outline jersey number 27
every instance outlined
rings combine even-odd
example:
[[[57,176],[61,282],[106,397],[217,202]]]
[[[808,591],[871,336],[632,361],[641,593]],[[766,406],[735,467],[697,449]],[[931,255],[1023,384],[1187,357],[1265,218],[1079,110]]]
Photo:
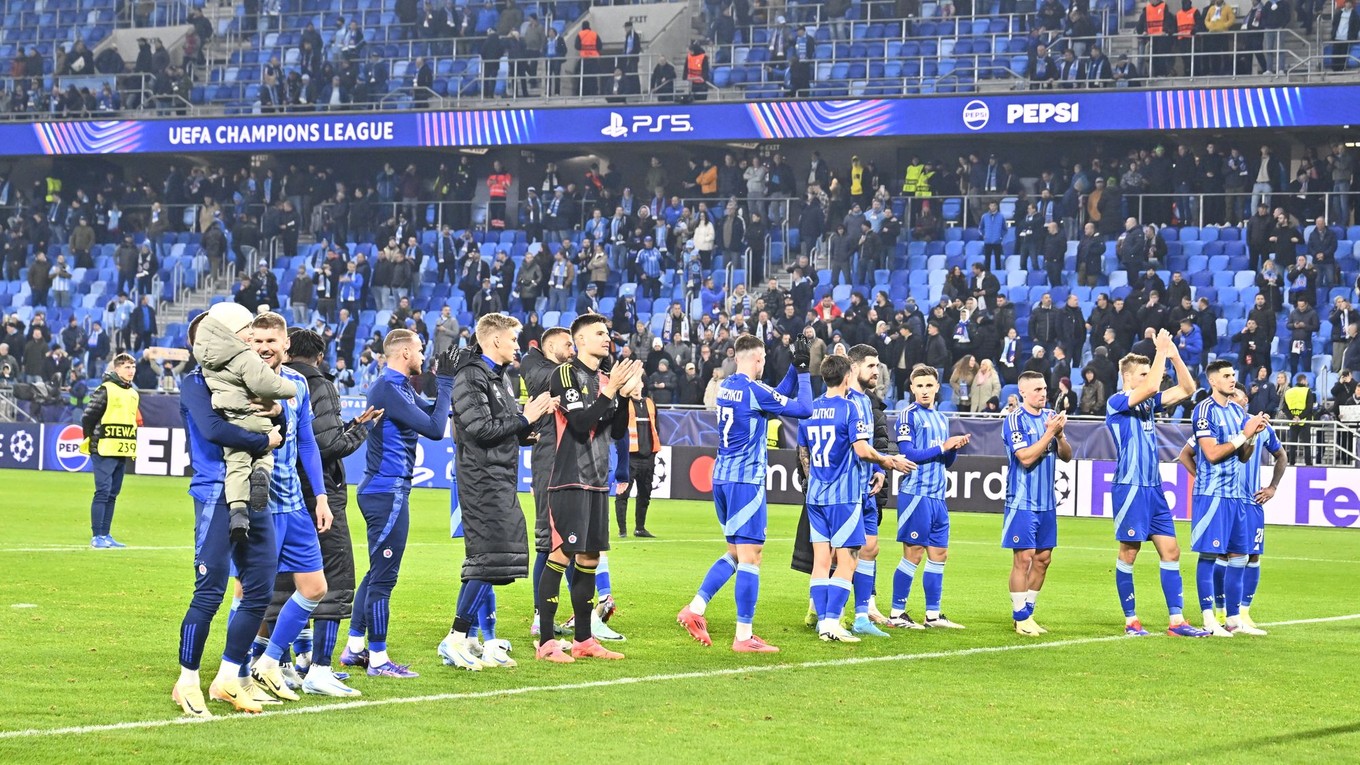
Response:
[[[829,468],[830,452],[836,440],[835,426],[825,425],[823,426],[813,426],[808,428],[808,437],[811,442],[811,447],[809,451],[809,458],[812,466],[820,468]]]

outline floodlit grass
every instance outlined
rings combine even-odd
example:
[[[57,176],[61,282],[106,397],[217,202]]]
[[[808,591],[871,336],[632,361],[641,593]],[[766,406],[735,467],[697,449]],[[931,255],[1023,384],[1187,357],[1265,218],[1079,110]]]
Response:
[[[499,589],[499,633],[514,642],[519,668],[466,673],[443,667],[433,652],[451,620],[462,544],[447,539],[448,493],[425,489],[414,493],[411,544],[392,604],[391,653],[423,674],[411,681],[357,677],[358,704],[313,697],[248,719],[213,704],[217,722],[181,725],[168,693],[176,676],[178,626],[192,588],[192,512],[184,480],[128,476],[113,530],[128,550],[87,550],[90,477],[1,470],[4,540],[0,545],[0,762],[194,761],[465,763],[579,760],[617,762],[850,762],[928,758],[954,762],[1202,762],[1227,756],[1236,762],[1355,762],[1360,740],[1360,697],[1351,678],[1360,648],[1360,619],[1274,626],[1267,638],[1188,640],[1157,636],[1165,615],[1153,556],[1138,565],[1140,615],[1154,637],[1125,640],[1113,580],[1114,547],[1108,520],[1066,519],[1037,617],[1051,632],[1039,641],[1012,632],[1006,585],[1009,555],[998,547],[999,516],[959,514],[953,520],[954,544],[945,583],[945,611],[968,630],[912,632],[853,645],[822,644],[803,625],[808,579],[788,569],[796,508],[773,507],[755,631],[784,650],[768,657],[729,652],[734,615],[730,585],[708,609],[714,648],[696,645],[673,619],[722,547],[711,508],[697,502],[657,501],[649,525],[659,540],[619,540],[609,557],[627,661],[553,666],[533,662],[527,628],[532,608],[527,582]],[[1346,530],[1271,528],[1254,618],[1260,623],[1359,615],[1360,535]],[[212,677],[225,633],[225,606],[209,640],[203,676]],[[885,606],[898,553],[894,542],[881,555],[879,585]],[[1194,611],[1193,564],[1183,561],[1188,601]],[[55,733],[42,731],[123,723],[135,726]],[[355,540],[362,539],[362,520],[353,512]],[[919,582],[910,607],[920,618]]]

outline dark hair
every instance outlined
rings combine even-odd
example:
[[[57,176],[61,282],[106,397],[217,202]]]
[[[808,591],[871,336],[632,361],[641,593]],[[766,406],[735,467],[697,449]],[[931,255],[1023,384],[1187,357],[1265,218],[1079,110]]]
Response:
[[[1045,375],[1037,371],[1031,370],[1021,373],[1017,379],[1017,383],[1029,380],[1047,381]]]
[[[1220,372],[1226,369],[1230,371],[1233,367],[1232,361],[1225,359],[1217,359],[1206,366],[1206,376]]]
[[[913,380],[919,377],[930,377],[938,382],[939,374],[936,369],[927,365],[918,363],[912,369],[910,373],[909,380]]]
[[[569,334],[569,332],[566,328],[560,327],[552,327],[545,330],[540,337],[540,343],[546,342],[553,337],[559,334]],[[534,312],[531,316],[538,316]]]
[[[304,360],[312,360],[325,355],[325,344],[321,337],[315,332],[307,328],[293,327],[289,333],[290,346],[289,351],[289,357]]]
[[[592,324],[599,323],[603,324],[606,323],[605,317],[599,314],[591,313],[587,313],[579,316],[572,322],[570,329],[572,335],[574,336],[586,327]]]
[[[868,358],[879,356],[879,352],[874,346],[860,343],[853,346],[848,350],[848,356],[852,363],[861,364]]]
[[[848,358],[836,355],[829,355],[824,358],[820,371],[825,385],[829,387],[836,387],[842,385],[850,371],[851,363]]]

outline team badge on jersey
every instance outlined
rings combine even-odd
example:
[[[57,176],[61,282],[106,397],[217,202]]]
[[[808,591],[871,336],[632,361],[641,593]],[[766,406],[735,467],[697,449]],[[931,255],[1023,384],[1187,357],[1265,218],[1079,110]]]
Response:
[[[385,548],[382,553],[384,558],[392,558],[392,552],[391,548]]]
[[[567,537],[568,543],[575,544],[577,541],[577,535],[572,534]]]

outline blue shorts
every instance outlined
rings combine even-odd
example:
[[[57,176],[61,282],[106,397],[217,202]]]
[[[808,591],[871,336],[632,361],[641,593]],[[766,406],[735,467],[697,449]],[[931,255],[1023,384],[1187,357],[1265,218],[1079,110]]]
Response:
[[[1247,526],[1249,500],[1193,495],[1192,500],[1192,534],[1191,549],[1196,553],[1219,554],[1230,553],[1247,554],[1250,548]]]
[[[1265,512],[1262,505],[1253,501],[1244,502],[1246,506],[1246,514],[1245,529],[1248,536],[1248,554],[1255,555],[1263,554],[1264,548]]]
[[[1137,486],[1114,484],[1111,488],[1112,508],[1114,512],[1115,538],[1122,542],[1145,542],[1155,535],[1175,537],[1176,532],[1171,512],[1164,493],[1160,486]]]
[[[713,494],[717,516],[728,544],[764,544],[766,539],[767,514],[766,491],[764,484],[714,482]]]
[[[906,545],[948,548],[949,542],[950,520],[945,502],[939,499],[902,493],[898,498],[897,540]]]
[[[865,535],[877,537],[879,533],[879,528],[882,516],[882,512],[879,507],[876,495],[869,494],[865,498],[863,504],[862,516]]]
[[[863,503],[848,503],[844,504],[824,505],[808,504],[808,513],[810,532],[810,542],[815,543],[829,543],[833,549],[862,547],[865,543],[865,532],[863,520]]]
[[[291,511],[273,514],[279,573],[310,573],[324,570],[317,531],[313,517],[304,507]]]
[[[1002,547],[1008,549],[1050,549],[1057,547],[1057,517],[1054,511],[1037,512],[1025,509],[1006,508],[1003,522]]]

